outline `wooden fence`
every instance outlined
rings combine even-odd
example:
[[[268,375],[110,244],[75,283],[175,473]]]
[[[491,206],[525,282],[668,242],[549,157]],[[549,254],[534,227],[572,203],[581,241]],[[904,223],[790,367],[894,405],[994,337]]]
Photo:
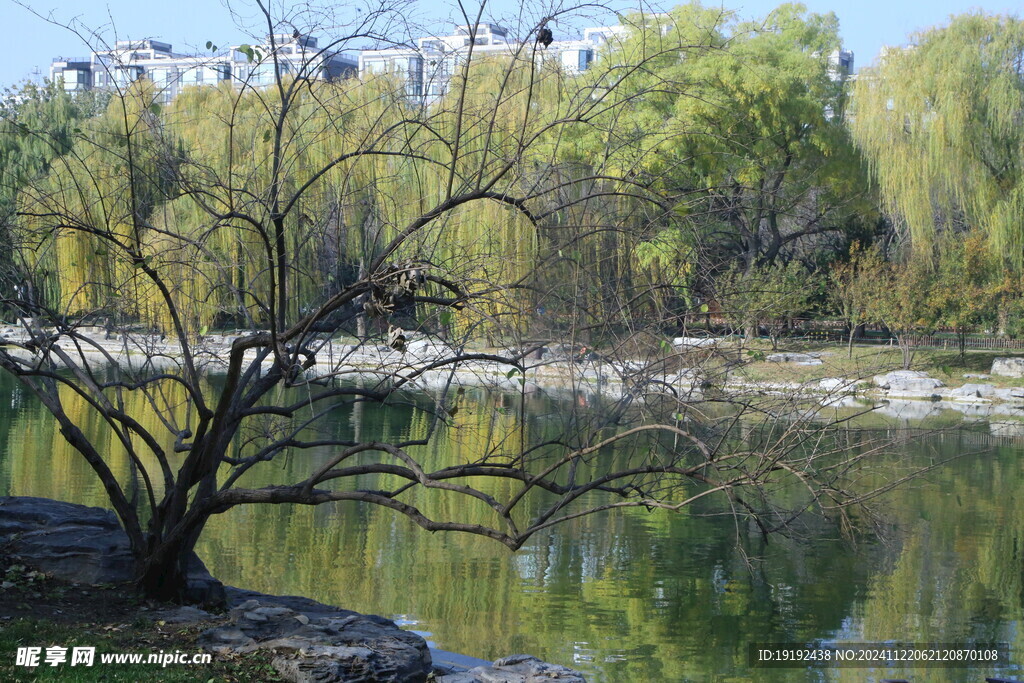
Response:
[[[1024,339],[983,335],[967,335],[964,340],[964,348],[980,350],[1024,350]],[[952,350],[959,350],[960,339],[954,334],[933,334],[931,335],[909,335],[908,338],[912,347],[938,348]],[[795,328],[790,336],[820,343],[848,343],[848,337],[844,331],[833,329],[807,329]],[[854,344],[897,345],[896,337],[881,331],[875,331],[854,337]]]

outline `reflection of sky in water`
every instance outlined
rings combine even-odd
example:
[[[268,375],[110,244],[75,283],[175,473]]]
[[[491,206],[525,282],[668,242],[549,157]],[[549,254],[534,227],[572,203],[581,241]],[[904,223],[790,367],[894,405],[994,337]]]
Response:
[[[198,549],[215,575],[229,583],[268,592],[305,595],[351,609],[388,615],[443,649],[489,658],[523,652],[583,669],[594,683],[617,681],[862,681],[897,673],[916,681],[962,682],[983,680],[992,670],[751,670],[746,663],[749,643],[824,640],[843,642],[960,642],[969,637],[1007,642],[1024,653],[1020,594],[1024,596],[1024,513],[1014,503],[1024,492],[1024,443],[1002,425],[977,431],[919,441],[902,458],[933,458],[968,451],[979,454],[956,461],[888,499],[880,517],[896,530],[889,545],[861,542],[854,551],[830,538],[774,539],[765,544],[753,529],[739,528],[728,518],[631,512],[591,516],[538,535],[516,554],[492,541],[464,535],[427,533],[387,510],[345,503],[314,508],[271,506],[239,508],[212,521]],[[56,497],[94,505],[105,504],[104,493],[86,464],[72,456],[37,403],[0,380],[0,493]],[[461,457],[458,450],[479,447],[466,427],[457,438],[439,445],[438,457]],[[408,417],[393,412],[391,430],[408,430]],[[357,426],[372,431],[373,411],[366,410]],[[338,416],[346,429],[354,429],[355,414]],[[485,404],[466,413],[492,414]],[[1000,672],[1011,677],[1020,670],[1014,666]],[[552,423],[553,407],[542,421]]]

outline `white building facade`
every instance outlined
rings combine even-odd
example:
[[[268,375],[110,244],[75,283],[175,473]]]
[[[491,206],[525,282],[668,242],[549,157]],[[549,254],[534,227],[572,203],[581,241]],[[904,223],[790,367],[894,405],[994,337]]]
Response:
[[[405,85],[406,94],[413,103],[430,104],[446,94],[453,77],[470,53],[471,42],[474,59],[490,55],[521,56],[532,54],[533,45],[520,42],[509,37],[507,30],[495,24],[482,23],[477,25],[475,33],[468,25],[458,26],[453,34],[444,36],[429,36],[417,39],[415,48],[402,46],[375,50],[363,50],[359,57],[359,77],[365,80],[383,74],[389,74]],[[537,45],[536,56],[540,59],[557,59],[566,72],[575,74],[586,70],[595,58],[595,43],[584,40],[553,41],[548,47]]]
[[[482,23],[473,28],[459,25],[451,35],[419,37],[415,45],[362,50],[356,58],[340,53],[318,49],[316,38],[296,33],[275,35],[260,46],[237,46],[209,58],[174,53],[170,44],[152,40],[118,41],[112,49],[92,53],[89,58],[55,59],[50,68],[50,80],[62,83],[66,91],[122,87],[143,77],[157,85],[160,101],[169,102],[184,88],[195,86],[215,86],[227,81],[236,86],[264,87],[275,83],[275,68],[282,75],[327,80],[358,75],[363,81],[386,74],[402,85],[411,104],[429,104],[443,97],[471,49],[477,58],[489,55],[555,60],[566,74],[581,74],[603,53],[611,50],[628,36],[630,26],[616,25],[584,28],[582,39],[553,41],[547,46],[524,43],[510,37],[507,30],[495,24]],[[839,49],[829,56],[829,70],[835,80],[846,80],[853,72],[853,52]],[[668,19],[667,15],[653,15],[648,21]],[[661,30],[671,27],[667,20]],[[271,55],[277,53],[276,67]]]
[[[71,92],[89,89],[119,88],[146,77],[157,87],[159,100],[167,103],[185,88],[193,86],[215,86],[227,81],[236,86],[264,87],[275,83],[275,72],[319,80],[327,80],[355,75],[359,62],[351,56],[318,49],[316,37],[282,34],[269,37],[264,45],[235,47],[210,57],[178,54],[173,52],[170,44],[152,40],[118,41],[112,49],[93,52],[88,59],[55,59],[50,68],[50,79],[55,82],[62,82],[65,90]]]

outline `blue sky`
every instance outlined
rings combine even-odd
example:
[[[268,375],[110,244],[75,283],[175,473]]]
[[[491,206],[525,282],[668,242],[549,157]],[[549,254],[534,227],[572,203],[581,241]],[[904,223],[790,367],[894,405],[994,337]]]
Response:
[[[202,52],[207,40],[220,46],[252,40],[236,24],[250,24],[250,35],[267,32],[256,24],[255,2],[233,0],[23,0],[40,14],[53,16],[64,23],[75,17],[90,29],[101,28],[107,40],[118,38],[153,38],[172,43],[178,52]],[[1022,13],[1018,0],[808,0],[804,3],[813,12],[833,11],[839,16],[841,32],[846,47],[855,51],[857,67],[870,64],[882,45],[905,45],[909,33],[946,23],[949,16],[977,8],[994,13]],[[3,54],[0,63],[0,87],[31,77],[35,68],[45,75],[52,58],[86,56],[89,50],[80,38],[65,29],[48,24],[12,0],[0,0],[0,19],[4,28]],[[454,7],[439,0],[420,2],[405,0],[401,15],[419,24],[425,32],[436,32],[457,23]],[[745,18],[761,17],[780,3],[767,0],[731,0],[723,3],[705,0],[707,6],[722,4]],[[492,0],[487,6],[489,16],[514,25],[523,12],[521,3],[510,0]],[[375,4],[370,0],[353,0],[347,4],[323,1],[322,8],[332,8],[337,13],[333,19],[317,19],[316,24],[339,23],[360,15],[353,8]],[[542,7],[557,4],[560,0],[544,0],[530,8],[523,21],[548,13]],[[570,27],[555,25],[556,38],[569,31]],[[638,2],[614,2],[621,9],[638,6]],[[479,5],[466,0],[470,12]]]

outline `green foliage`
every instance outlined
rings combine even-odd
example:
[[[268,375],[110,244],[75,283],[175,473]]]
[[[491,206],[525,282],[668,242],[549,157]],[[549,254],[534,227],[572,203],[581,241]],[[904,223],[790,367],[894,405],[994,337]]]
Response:
[[[101,111],[107,98],[100,93],[86,92],[72,98],[58,83],[42,86],[26,83],[17,88],[6,90],[2,96],[4,102],[0,107],[0,215],[11,210],[18,190],[45,173],[54,159],[70,151],[76,136],[80,135],[82,123]]]
[[[722,274],[716,281],[716,294],[723,313],[735,329],[743,331],[747,340],[752,340],[756,334],[757,328],[763,325],[767,325],[774,347],[779,336],[793,318],[808,309],[812,296],[816,293],[817,279],[816,274],[809,274],[799,263],[791,262],[785,265],[763,266],[744,272],[735,267]]]
[[[895,262],[889,263],[874,258],[861,264],[862,275],[868,279],[870,296],[866,315],[868,319],[885,325],[895,336],[902,352],[904,369],[909,369],[914,356],[914,335],[931,333],[939,321],[942,313],[936,308],[933,292],[937,276],[926,259],[913,258],[904,263]]]
[[[862,166],[841,118],[845,105],[845,85],[831,76],[828,57],[840,44],[835,15],[808,14],[802,5],[782,5],[761,22],[735,23],[719,9],[690,4],[673,9],[671,27],[648,24],[646,31],[637,31],[608,62],[616,64],[650,58],[666,87],[629,105],[630,116],[617,122],[613,140],[600,140],[601,149],[612,154],[621,166],[646,175],[676,196],[687,229],[698,236],[715,259],[726,263],[739,256],[747,269],[757,263],[770,263],[817,233],[858,229],[873,219],[874,209]]]
[[[877,246],[864,250],[858,242],[854,242],[851,246],[848,260],[833,263],[828,274],[828,298],[841,318],[849,327],[849,354],[852,358],[853,339],[857,327],[868,322],[877,288],[876,275],[881,271],[882,260]]]
[[[916,47],[888,51],[873,67],[861,70],[857,83],[851,127],[858,145],[865,151],[887,208],[912,235],[917,253],[928,253],[938,232],[964,226],[980,229],[989,237],[993,254],[1006,261],[1004,266],[1018,272],[1024,265],[1024,231],[1020,218],[1024,213],[1024,131],[1019,118],[1024,105],[1024,74],[1019,67],[1024,56],[1024,23],[1020,19],[977,12],[954,17],[948,26],[927,31],[915,37]]]
[[[984,320],[993,317],[997,302],[994,286],[998,281],[999,268],[987,247],[985,236],[979,233],[967,235],[950,235],[943,239],[939,251],[939,262],[933,287],[933,303],[939,313],[939,322],[956,330],[962,335],[968,328],[979,324]]]

